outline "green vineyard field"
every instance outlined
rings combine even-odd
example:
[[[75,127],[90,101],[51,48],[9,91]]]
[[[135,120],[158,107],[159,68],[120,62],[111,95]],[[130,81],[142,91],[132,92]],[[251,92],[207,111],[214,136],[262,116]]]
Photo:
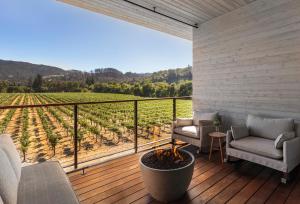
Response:
[[[29,108],[19,109],[5,109],[0,111],[0,133],[10,133],[20,152],[20,156],[27,162],[37,162],[51,159],[60,161],[63,166],[72,165],[74,152],[73,143],[73,106],[60,106],[56,107]],[[79,162],[83,162],[91,160],[96,157],[109,155],[115,153],[134,148],[134,102],[124,102],[122,103],[108,103],[92,105],[78,105],[78,143],[79,147],[78,158]],[[154,141],[170,138],[170,128],[173,116],[173,100],[167,100],[143,101],[138,101],[138,145],[143,146]],[[39,104],[58,103],[79,102],[125,100],[140,99],[143,98],[130,95],[99,93],[42,93],[40,94],[0,94],[0,101],[1,105],[16,105]],[[191,117],[192,113],[192,100],[176,99],[176,117]]]

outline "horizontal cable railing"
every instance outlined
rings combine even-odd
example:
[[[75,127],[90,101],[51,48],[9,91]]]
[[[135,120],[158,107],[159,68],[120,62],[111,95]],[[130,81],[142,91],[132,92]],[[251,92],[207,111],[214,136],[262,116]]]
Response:
[[[161,119],[160,116],[166,114],[163,109],[167,107],[162,107],[161,110],[156,112],[152,111],[160,108],[158,103],[152,104],[145,104],[148,102],[158,102],[168,100],[171,110],[171,119],[176,120],[177,100],[188,100],[192,98],[188,96],[183,97],[146,98],[144,99],[117,100],[102,101],[82,102],[69,102],[55,103],[57,99],[47,99],[41,96],[31,99],[37,103],[25,105],[6,105],[0,106],[0,110],[4,110],[34,108],[39,108],[42,110],[31,111],[40,118],[39,120],[32,118],[30,124],[33,126],[38,124],[45,129],[49,128],[52,132],[54,127],[48,121],[55,120],[61,124],[54,126],[61,131],[55,131],[55,134],[64,134],[63,128],[67,130],[66,134],[71,136],[73,145],[73,158],[73,162],[67,162],[64,168],[73,166],[75,170],[78,169],[78,165],[83,163],[92,161],[100,158],[103,156],[91,156],[91,158],[87,158],[83,161],[79,161],[79,152],[82,145],[81,141],[85,131],[84,128],[89,128],[89,132],[92,132],[97,143],[99,135],[100,145],[103,143],[103,136],[100,136],[103,130],[106,134],[107,129],[111,130],[114,134],[109,134],[112,138],[110,139],[106,138],[106,143],[112,146],[119,143],[120,140],[125,140],[124,135],[127,135],[126,139],[133,143],[133,147],[129,146],[110,154],[106,154],[105,156],[127,151],[132,150],[136,153],[139,149],[156,143],[165,144],[171,138],[166,136],[170,134],[170,125],[165,124],[167,119]],[[157,131],[165,137],[149,142],[149,135],[156,135],[156,126],[162,127]],[[98,117],[104,117],[108,120],[106,124],[97,124],[104,122],[96,119]],[[118,108],[115,115],[112,116],[105,112],[109,109],[113,111]],[[51,109],[52,107],[59,108],[60,113],[65,117],[57,115],[55,110]],[[153,114],[154,119],[147,125],[149,114]],[[114,104],[128,104],[122,108],[113,106]],[[118,123],[117,127],[111,127],[109,123]],[[64,150],[72,152],[72,148],[66,146]],[[47,110],[49,114],[43,113],[43,108]],[[54,134],[49,131],[44,134]],[[102,105],[101,109],[96,105]],[[53,141],[55,152],[55,141]],[[53,117],[49,117],[50,113]],[[122,117],[122,121],[118,116]],[[80,110],[83,113],[79,114]],[[28,112],[25,116],[28,117]],[[27,122],[30,119],[26,118]],[[140,123],[144,125],[139,126]],[[34,127],[31,128],[36,131]],[[86,145],[88,148],[88,142]],[[134,124],[129,124],[131,122]]]

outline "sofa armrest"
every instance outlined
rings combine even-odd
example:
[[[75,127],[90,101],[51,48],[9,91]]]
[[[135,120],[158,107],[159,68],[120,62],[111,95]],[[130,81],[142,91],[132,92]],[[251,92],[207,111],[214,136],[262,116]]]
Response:
[[[289,172],[295,168],[300,162],[300,137],[296,137],[296,138],[286,141],[283,144],[283,157],[284,163],[288,164],[287,165],[288,171]]]
[[[228,132],[227,130],[226,139],[226,148],[227,148],[231,147],[229,146],[231,141],[233,140],[232,133],[232,132],[230,129]]]

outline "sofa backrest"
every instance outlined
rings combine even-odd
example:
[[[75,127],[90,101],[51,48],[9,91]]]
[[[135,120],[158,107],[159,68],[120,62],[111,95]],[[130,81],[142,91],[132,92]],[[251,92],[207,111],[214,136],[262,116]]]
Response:
[[[0,196],[4,204],[15,204],[17,203],[17,199],[18,187],[19,182],[8,158],[6,153],[0,148],[0,168],[1,166],[0,175]]]
[[[290,118],[266,118],[258,116],[250,115],[249,114],[247,120],[246,124],[249,129],[249,132],[251,136],[256,136],[274,140],[281,134],[285,132],[290,132],[295,130],[294,127],[294,120]]]
[[[1,134],[0,137],[0,149],[2,149],[6,154],[9,160],[19,182],[21,175],[21,160],[19,156],[19,154],[15,146],[11,137],[9,134]]]

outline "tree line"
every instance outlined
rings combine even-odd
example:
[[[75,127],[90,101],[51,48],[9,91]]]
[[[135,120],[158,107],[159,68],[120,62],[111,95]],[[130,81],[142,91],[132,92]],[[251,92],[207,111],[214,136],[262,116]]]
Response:
[[[20,83],[5,81],[0,81],[0,91],[3,92],[10,93],[51,92],[91,92],[112,93],[129,94],[138,96],[149,97],[163,97],[184,96],[188,96],[192,94],[192,80],[180,80],[178,81],[174,80],[173,81],[174,77],[167,77],[165,81],[161,80],[163,79],[158,80],[157,78],[153,79],[146,79],[137,81],[127,82],[95,82],[95,81],[92,75],[87,77],[81,81],[72,81],[50,80],[43,79],[42,75],[37,75],[34,80],[30,80],[26,83]]]

